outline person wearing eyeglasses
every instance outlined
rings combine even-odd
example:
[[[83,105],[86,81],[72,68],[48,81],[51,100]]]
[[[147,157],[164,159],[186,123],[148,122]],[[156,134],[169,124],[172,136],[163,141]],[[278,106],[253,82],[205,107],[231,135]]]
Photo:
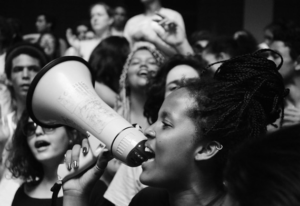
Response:
[[[51,189],[57,180],[57,168],[63,161],[65,152],[76,144],[87,144],[87,140],[82,133],[70,127],[45,128],[38,125],[30,119],[27,111],[25,109],[17,126],[8,157],[8,168],[14,178],[21,178],[24,182],[17,191],[12,202],[12,206],[20,206],[29,205],[33,206],[38,205],[51,205],[51,201],[52,194]],[[100,179],[96,184],[95,191],[91,196],[90,205],[101,205],[104,200],[103,196],[106,186]],[[63,195],[62,191],[59,192],[57,200],[57,205],[62,205]],[[69,168],[73,167],[74,168],[78,167],[79,162],[73,162],[73,164],[68,166]]]

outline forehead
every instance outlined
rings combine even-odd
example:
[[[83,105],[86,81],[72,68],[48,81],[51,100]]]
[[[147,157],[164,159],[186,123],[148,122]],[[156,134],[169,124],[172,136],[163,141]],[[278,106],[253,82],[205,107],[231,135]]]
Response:
[[[54,36],[51,34],[44,34],[42,37],[42,39],[45,39],[50,40],[54,39]]]
[[[196,70],[192,67],[188,65],[178,65],[176,66],[170,70],[167,76],[166,81],[167,85],[170,82],[177,80],[179,80],[184,77],[187,78],[195,78],[199,77],[199,75]]]
[[[98,4],[94,6],[93,6],[91,10],[91,13],[107,13],[105,7],[102,5]]]
[[[142,50],[138,50],[134,53],[133,58],[150,57],[153,57],[152,53],[148,50],[146,49],[140,49]]]
[[[36,18],[39,20],[47,21],[46,20],[46,19],[44,15],[40,15]]]
[[[33,65],[40,66],[39,61],[39,60],[26,54],[21,54],[17,56],[12,60],[12,65],[13,67],[18,66],[26,66]]]
[[[83,25],[80,25],[77,27],[77,31],[84,31],[88,30],[87,26]]]
[[[165,112],[172,114],[172,116],[180,118],[181,117],[187,116],[189,114],[187,113],[194,105],[194,100],[190,95],[187,89],[185,88],[181,88],[177,90],[176,90],[166,97],[160,110],[160,113]]]
[[[115,13],[118,14],[125,14],[126,12],[126,10],[122,7],[118,6],[120,7],[116,7],[115,9]]]

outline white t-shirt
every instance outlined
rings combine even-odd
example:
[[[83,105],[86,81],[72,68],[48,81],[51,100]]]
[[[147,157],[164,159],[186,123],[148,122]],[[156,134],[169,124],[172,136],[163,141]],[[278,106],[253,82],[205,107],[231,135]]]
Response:
[[[133,37],[138,28],[137,27],[139,24],[145,21],[151,20],[152,22],[152,17],[153,19],[154,15],[150,15],[140,14],[129,19],[125,26],[124,31],[124,37],[126,37],[132,48],[134,45],[135,41]],[[167,17],[168,19],[173,21],[178,25],[185,31],[185,27],[183,19],[181,15],[176,11],[166,8],[162,8],[157,12],[160,14]]]
[[[142,170],[141,166],[135,167],[131,167],[127,166],[123,163],[119,168],[108,188],[104,195],[104,197],[115,205],[118,206],[128,206],[131,201],[132,198],[142,189],[146,187],[146,185],[143,185],[139,180],[140,175],[142,172]]]
[[[0,55],[0,75],[4,74],[5,72],[5,61],[6,53],[2,53],[4,54]]]

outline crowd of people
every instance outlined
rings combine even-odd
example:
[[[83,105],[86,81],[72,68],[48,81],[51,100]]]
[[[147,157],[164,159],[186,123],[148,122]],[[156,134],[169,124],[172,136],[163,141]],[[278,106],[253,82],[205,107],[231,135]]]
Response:
[[[17,19],[0,17],[0,201],[2,206],[41,205],[53,205],[51,189],[57,180],[58,165],[64,163],[69,170],[80,168],[79,155],[81,151],[85,155],[90,152],[87,136],[74,128],[66,126],[51,128],[42,127],[32,120],[26,108],[26,97],[31,83],[38,72],[50,61],[65,56],[78,56],[86,61],[95,82],[95,91],[102,100],[130,123],[140,125],[147,139],[145,149],[148,159],[137,167],[131,167],[106,154],[107,150],[99,151],[97,163],[81,174],[63,183],[55,201],[56,205],[73,206],[95,205],[100,206],[156,205],[163,206],[195,205],[216,206],[295,206],[300,204],[300,137],[300,27],[293,22],[275,21],[266,26],[264,32],[264,42],[258,42],[250,32],[242,29],[231,35],[217,34],[207,30],[195,31],[187,37],[183,18],[179,12],[162,6],[161,0],[140,0],[144,8],[144,13],[129,18],[126,6],[121,4],[113,7],[101,1],[93,4],[89,7],[90,21],[78,22],[76,29],[67,28],[65,37],[58,37],[55,32],[56,19],[48,13],[39,14],[36,19],[36,33],[22,34],[22,22]]]

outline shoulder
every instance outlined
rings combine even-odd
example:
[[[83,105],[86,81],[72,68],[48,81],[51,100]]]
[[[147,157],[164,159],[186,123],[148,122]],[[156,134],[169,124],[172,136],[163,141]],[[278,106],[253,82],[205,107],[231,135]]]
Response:
[[[167,16],[169,18],[174,18],[174,17],[178,18],[182,18],[181,14],[178,12],[174,10],[167,8],[160,8],[162,9],[158,12],[160,13]]]
[[[129,205],[130,206],[142,206],[140,205],[147,206],[155,205],[158,206],[169,206],[168,195],[167,191],[163,189],[156,188],[150,187],[148,187],[141,190],[141,191],[136,194]]]
[[[145,15],[141,14],[134,16],[129,19],[126,24],[126,26],[135,24],[135,23],[143,20],[144,18],[145,20]]]

